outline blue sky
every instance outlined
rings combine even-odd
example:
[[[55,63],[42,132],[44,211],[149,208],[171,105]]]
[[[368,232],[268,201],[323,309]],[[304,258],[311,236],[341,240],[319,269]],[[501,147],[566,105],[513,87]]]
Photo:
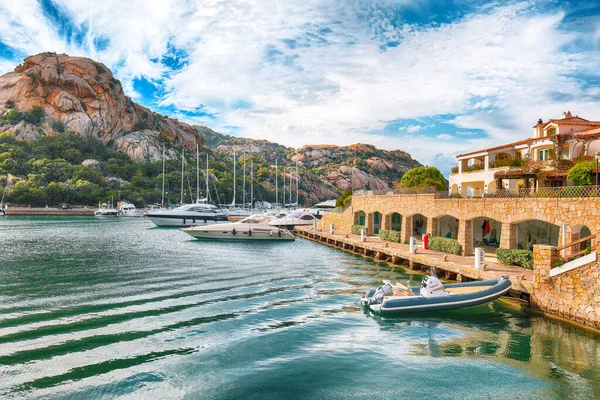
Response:
[[[536,119],[556,118],[567,109],[588,119],[600,119],[600,6],[599,2],[519,1],[434,1],[430,0],[330,1],[289,0],[251,3],[239,0],[181,1],[90,1],[68,0],[20,1],[0,0],[0,73],[9,72],[28,55],[48,51],[88,56],[106,64],[123,83],[126,93],[143,105],[186,121],[205,125],[224,133],[271,140],[294,147],[317,143],[351,144],[356,142],[371,143],[381,148],[406,150],[420,161],[448,171],[458,153],[529,137]]]

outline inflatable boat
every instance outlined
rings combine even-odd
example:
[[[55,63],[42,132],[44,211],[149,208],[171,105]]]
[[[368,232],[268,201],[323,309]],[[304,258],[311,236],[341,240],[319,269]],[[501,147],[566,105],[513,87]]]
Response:
[[[494,300],[506,294],[512,285],[507,275],[496,279],[444,285],[436,276],[425,276],[419,287],[408,287],[397,283],[393,285],[388,281],[384,281],[384,285],[376,289],[371,289],[360,299],[361,305],[365,308],[382,315],[449,310],[454,309],[474,306]]]

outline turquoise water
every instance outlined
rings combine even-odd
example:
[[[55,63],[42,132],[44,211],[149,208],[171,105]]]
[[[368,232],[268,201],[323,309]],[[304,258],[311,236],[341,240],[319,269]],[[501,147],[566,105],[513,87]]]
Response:
[[[194,241],[179,230],[153,228],[146,219],[44,218],[6,217],[0,219],[0,398],[87,399],[91,398],[196,399],[322,399],[418,397],[432,399],[600,398],[600,337],[570,325],[511,308],[500,301],[469,309],[418,317],[383,319],[367,314],[352,305],[359,295],[384,279],[419,282],[420,276],[302,239],[289,243],[215,243]]]

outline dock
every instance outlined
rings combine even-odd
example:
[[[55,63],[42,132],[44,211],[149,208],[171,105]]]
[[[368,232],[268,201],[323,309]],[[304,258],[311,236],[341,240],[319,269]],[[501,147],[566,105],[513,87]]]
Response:
[[[95,209],[77,208],[66,209],[50,208],[42,208],[14,207],[10,207],[5,210],[7,216],[93,216]]]
[[[533,290],[534,284],[534,272],[520,267],[509,266],[494,262],[487,262],[482,270],[474,268],[474,257],[454,255],[431,250],[425,250],[420,246],[415,253],[410,253],[408,245],[385,241],[373,236],[368,237],[362,242],[360,236],[352,234],[338,233],[331,233],[311,227],[296,227],[298,236],[377,260],[412,270],[423,271],[434,268],[438,276],[446,279],[460,281],[495,279],[505,275],[509,277],[512,283],[511,294],[516,297],[528,299]]]

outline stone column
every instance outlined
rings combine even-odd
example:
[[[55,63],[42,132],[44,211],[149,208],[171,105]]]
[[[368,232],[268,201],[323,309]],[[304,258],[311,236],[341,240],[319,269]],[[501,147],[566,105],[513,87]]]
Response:
[[[473,245],[472,220],[459,220],[458,232],[458,236],[457,240],[461,245],[463,249],[463,255],[466,256],[472,255],[473,251]]]
[[[428,218],[427,221],[426,233],[428,233],[433,236],[438,236],[438,218]]]
[[[366,215],[365,222],[367,234],[367,236],[372,236],[373,234],[374,217],[374,213],[367,213]]]
[[[552,267],[552,259],[557,253],[555,247],[546,245],[533,245],[534,267],[534,283],[536,291],[548,282],[550,276],[549,274]]]
[[[403,216],[402,220],[401,221],[401,242],[404,243],[404,242],[409,240],[409,239],[412,235],[412,215],[408,216]]]
[[[505,249],[513,248],[513,249],[517,248],[517,224],[506,223],[502,223],[501,231],[500,246],[498,247]]]
[[[391,230],[391,215],[393,214],[386,214],[388,215],[383,215],[382,219],[381,228],[383,230]]]

